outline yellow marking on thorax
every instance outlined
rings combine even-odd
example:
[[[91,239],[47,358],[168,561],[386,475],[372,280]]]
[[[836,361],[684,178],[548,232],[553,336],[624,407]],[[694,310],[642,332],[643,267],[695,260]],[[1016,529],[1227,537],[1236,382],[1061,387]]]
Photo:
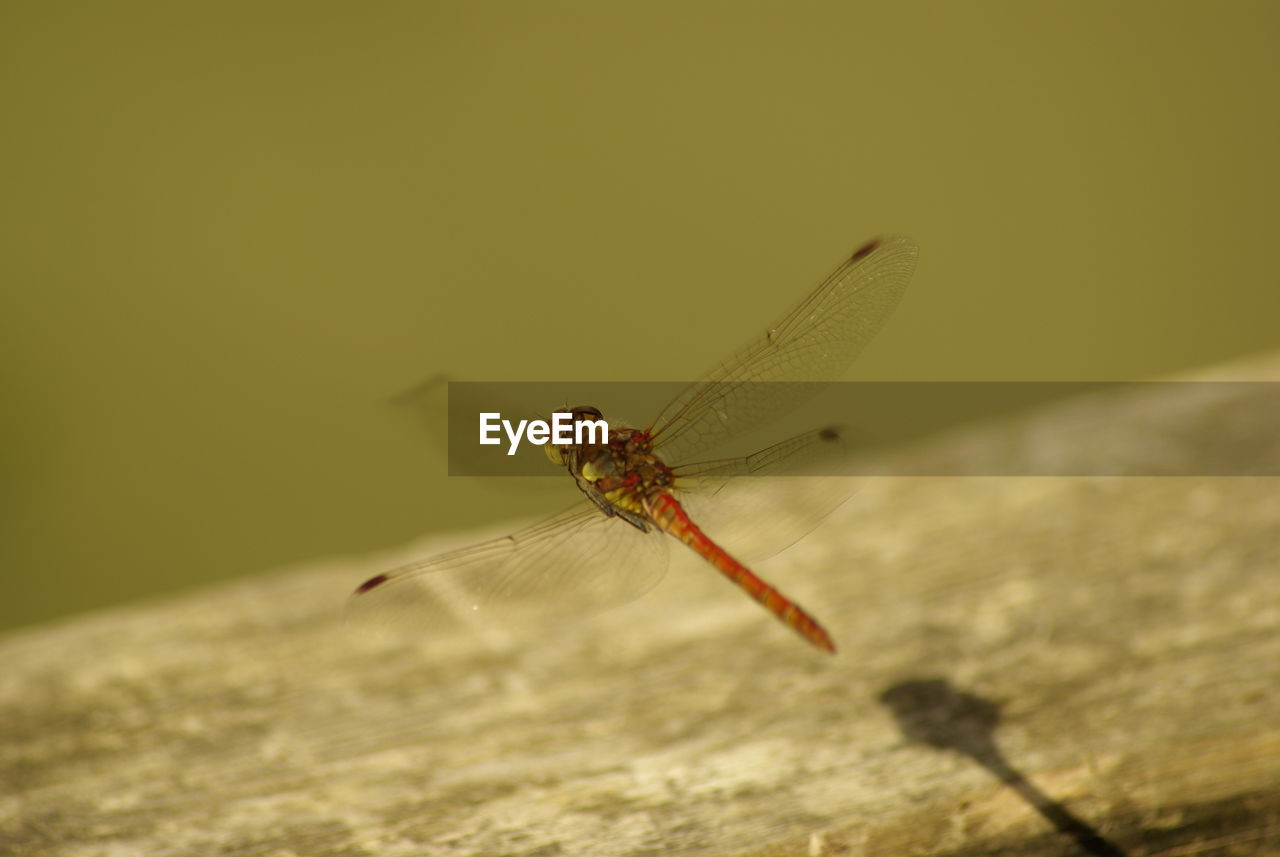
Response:
[[[642,515],[647,514],[643,504],[637,492],[632,488],[620,488],[603,495],[612,504],[627,511]]]

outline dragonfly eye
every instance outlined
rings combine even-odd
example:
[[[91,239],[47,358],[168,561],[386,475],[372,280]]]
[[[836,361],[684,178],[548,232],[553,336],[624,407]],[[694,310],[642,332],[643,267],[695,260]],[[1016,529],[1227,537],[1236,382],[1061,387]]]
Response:
[[[579,406],[571,410],[575,422],[583,419],[600,420],[604,418],[600,410],[592,406]]]

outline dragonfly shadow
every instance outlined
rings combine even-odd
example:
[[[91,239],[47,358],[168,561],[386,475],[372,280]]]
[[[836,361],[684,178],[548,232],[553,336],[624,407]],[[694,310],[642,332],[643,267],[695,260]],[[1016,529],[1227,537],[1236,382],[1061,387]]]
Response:
[[[448,373],[439,372],[431,375],[413,386],[386,398],[384,402],[415,425],[425,448],[446,462],[450,473],[459,468],[465,474],[473,466],[471,462],[457,459],[457,451],[469,449],[465,444],[451,445],[449,439],[452,432],[455,437],[471,436],[476,426],[466,420],[475,418],[475,413],[457,405],[451,387],[468,386]],[[540,448],[526,444],[521,450],[523,456],[532,451],[536,469],[531,473],[535,478],[498,473],[476,483],[505,496],[525,495],[540,499],[554,495],[557,489],[550,484],[560,482],[561,476],[545,457]],[[496,397],[486,408],[509,414],[527,412],[520,404]],[[529,415],[546,420],[546,412]],[[526,514],[534,510],[520,508],[517,513]],[[485,385],[487,389],[502,385]]]
[[[441,450],[446,449],[447,440],[448,392],[448,384],[452,377],[444,373],[436,373],[416,384],[387,398],[386,403],[402,410],[418,422],[433,445],[438,445]]]
[[[1125,852],[1104,838],[1099,832],[1041,791],[1006,760],[995,742],[994,733],[1000,719],[998,703],[957,689],[944,679],[931,678],[905,681],[892,686],[881,693],[879,699],[893,714],[901,732],[909,741],[926,744],[939,750],[950,750],[970,757],[1024,799],[1060,832],[1073,838],[1084,851],[1098,857],[1124,857]]]

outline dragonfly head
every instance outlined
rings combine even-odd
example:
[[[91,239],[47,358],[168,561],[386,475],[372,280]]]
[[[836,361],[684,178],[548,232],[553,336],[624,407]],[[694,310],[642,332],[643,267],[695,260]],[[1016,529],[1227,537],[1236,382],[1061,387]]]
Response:
[[[598,421],[603,422],[603,416],[600,410],[592,406],[579,406],[560,410],[553,412],[553,418],[558,414],[567,414],[570,418],[570,425],[576,427],[578,423],[586,421]],[[558,445],[552,440],[544,444],[544,452],[552,463],[563,467],[567,462],[567,455],[570,449],[579,444],[573,443]],[[606,427],[604,432],[603,443],[608,443],[608,432]]]

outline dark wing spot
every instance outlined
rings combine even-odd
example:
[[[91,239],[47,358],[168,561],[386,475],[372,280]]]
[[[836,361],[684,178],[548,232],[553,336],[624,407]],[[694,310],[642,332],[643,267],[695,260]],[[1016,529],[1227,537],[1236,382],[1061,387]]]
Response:
[[[854,262],[861,260],[870,254],[880,246],[881,242],[877,239],[871,241],[853,253],[849,261]]]
[[[389,574],[383,573],[373,577],[361,584],[356,590],[354,594],[359,595],[367,592],[387,582],[389,578]]]
[[[835,426],[830,426],[822,429],[818,432],[819,439],[825,441],[835,441],[841,439],[841,431],[839,427]]]

